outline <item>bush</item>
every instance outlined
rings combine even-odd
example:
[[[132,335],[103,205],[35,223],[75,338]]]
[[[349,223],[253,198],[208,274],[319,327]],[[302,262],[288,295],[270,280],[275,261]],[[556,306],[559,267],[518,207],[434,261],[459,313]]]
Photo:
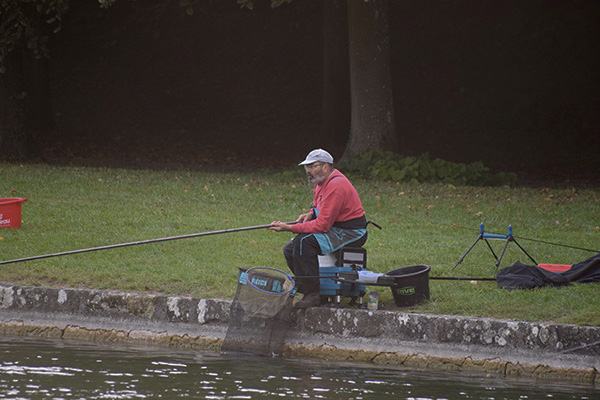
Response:
[[[438,158],[431,161],[427,153],[417,157],[405,157],[392,152],[371,151],[341,164],[340,167],[344,172],[356,174],[368,178],[374,178],[399,182],[407,182],[416,184],[427,183],[441,183],[457,185],[490,186],[496,186],[509,185],[515,181],[517,177],[515,173],[493,173],[480,161],[468,164],[451,162]]]

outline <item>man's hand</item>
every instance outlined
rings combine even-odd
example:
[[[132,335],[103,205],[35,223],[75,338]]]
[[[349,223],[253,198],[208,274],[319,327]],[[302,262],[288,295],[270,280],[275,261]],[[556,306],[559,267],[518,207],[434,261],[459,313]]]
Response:
[[[273,221],[268,229],[273,230],[277,232],[286,231],[292,231],[292,226],[288,224],[284,223],[280,221]]]
[[[313,209],[307,213],[302,214],[297,218],[297,222],[303,223],[309,221],[313,219],[314,215]]]

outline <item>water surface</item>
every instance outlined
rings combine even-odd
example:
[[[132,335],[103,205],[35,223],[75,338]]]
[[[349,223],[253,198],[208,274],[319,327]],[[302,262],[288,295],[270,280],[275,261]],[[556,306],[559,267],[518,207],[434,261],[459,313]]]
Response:
[[[384,398],[401,399],[600,399],[600,387],[593,385],[507,379],[484,379],[449,373],[414,371],[360,363],[346,363],[236,355],[223,355],[207,351],[121,346],[114,346],[54,340],[0,338],[0,399],[170,399],[183,398],[206,399],[380,399]]]

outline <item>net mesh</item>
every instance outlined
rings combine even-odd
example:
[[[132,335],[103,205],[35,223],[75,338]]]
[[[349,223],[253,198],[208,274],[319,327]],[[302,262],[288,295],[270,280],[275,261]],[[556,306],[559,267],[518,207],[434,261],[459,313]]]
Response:
[[[248,270],[240,269],[236,296],[230,308],[229,324],[225,340],[221,348],[221,352],[240,352],[272,356],[277,356],[282,354],[284,343],[289,329],[292,323],[292,316],[293,298],[295,294],[294,281],[290,276],[281,271],[270,268],[253,268]]]
[[[241,271],[238,283],[238,290],[236,295],[236,299],[248,316],[267,318],[274,317],[283,307],[288,300],[290,293],[294,287],[294,281],[290,276],[279,270],[268,268],[253,268],[246,271]]]

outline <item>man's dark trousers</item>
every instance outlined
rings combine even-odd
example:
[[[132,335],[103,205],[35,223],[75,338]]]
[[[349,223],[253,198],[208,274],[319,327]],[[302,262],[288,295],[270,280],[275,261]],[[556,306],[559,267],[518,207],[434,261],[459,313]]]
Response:
[[[301,233],[285,245],[283,251],[288,266],[296,278],[298,292],[305,294],[314,293],[319,293],[320,289],[319,270],[318,255],[322,255],[322,251],[314,234]],[[350,244],[351,247],[362,247],[366,242],[367,234]]]

